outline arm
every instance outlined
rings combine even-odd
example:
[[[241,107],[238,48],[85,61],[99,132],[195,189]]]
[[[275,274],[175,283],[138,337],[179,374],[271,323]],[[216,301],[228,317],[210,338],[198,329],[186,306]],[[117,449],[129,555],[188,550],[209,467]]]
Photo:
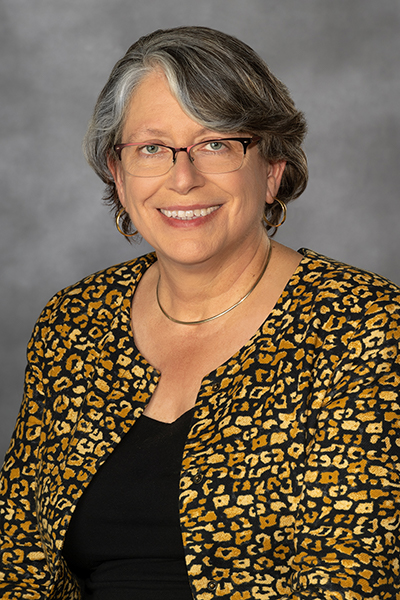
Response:
[[[399,440],[400,418],[399,396],[400,382],[400,317],[398,313],[381,315],[381,319],[367,319],[348,344],[348,351],[340,360],[341,366],[333,383],[329,398],[321,410],[307,452],[308,459],[304,474],[304,484],[296,521],[295,553],[291,561],[293,593],[288,597],[292,600],[310,598],[363,600],[369,598],[395,598],[400,592],[399,558],[400,552],[400,444]]]
[[[0,596],[5,600],[14,600],[18,598],[28,598],[32,600],[42,600],[50,598],[80,598],[68,583],[64,591],[58,589],[64,585],[59,576],[59,585],[55,586],[55,565],[49,568],[39,530],[39,521],[35,506],[38,481],[38,468],[40,464],[40,447],[42,432],[42,420],[45,398],[43,372],[43,364],[45,352],[39,325],[37,325],[28,346],[28,363],[25,379],[24,397],[9,450],[6,455],[0,481]]]

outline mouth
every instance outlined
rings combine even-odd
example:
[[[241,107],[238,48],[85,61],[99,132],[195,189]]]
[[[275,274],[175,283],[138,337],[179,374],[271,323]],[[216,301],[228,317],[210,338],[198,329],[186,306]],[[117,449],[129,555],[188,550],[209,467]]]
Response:
[[[171,218],[185,221],[198,219],[198,218],[207,216],[221,207],[219,205],[206,208],[187,210],[173,210],[159,209],[162,214],[168,218]]]

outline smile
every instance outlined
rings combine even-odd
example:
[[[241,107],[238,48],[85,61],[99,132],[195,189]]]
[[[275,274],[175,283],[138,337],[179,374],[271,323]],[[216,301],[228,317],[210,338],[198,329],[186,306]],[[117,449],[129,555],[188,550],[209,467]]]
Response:
[[[168,210],[160,209],[160,212],[167,217],[182,220],[192,220],[196,219],[200,217],[204,217],[208,215],[217,210],[220,206],[213,206],[211,207],[202,209],[186,210],[171,210],[173,211]]]

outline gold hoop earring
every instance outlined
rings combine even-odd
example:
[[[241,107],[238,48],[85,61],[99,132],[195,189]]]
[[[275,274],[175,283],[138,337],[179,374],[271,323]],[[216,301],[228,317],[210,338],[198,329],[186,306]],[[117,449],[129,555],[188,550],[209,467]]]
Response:
[[[138,230],[137,229],[134,233],[130,234],[125,233],[121,228],[120,223],[120,219],[125,210],[123,207],[118,213],[116,216],[116,226],[119,232],[125,237],[129,238],[134,236],[138,234]]]
[[[283,212],[283,216],[281,220],[278,224],[274,224],[267,220],[267,219],[264,213],[263,217],[263,221],[270,227],[275,228],[279,228],[285,222],[287,214],[287,208],[285,202],[284,202],[278,198],[274,198],[274,200],[278,202],[280,205]]]

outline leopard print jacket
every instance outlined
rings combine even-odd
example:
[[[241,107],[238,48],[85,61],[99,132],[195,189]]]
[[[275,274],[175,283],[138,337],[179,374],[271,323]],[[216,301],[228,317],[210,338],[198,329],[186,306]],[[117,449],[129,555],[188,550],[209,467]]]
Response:
[[[333,600],[400,599],[399,551],[400,493],[399,387],[400,379],[400,289],[385,279],[326,258],[306,249],[301,262],[267,320],[243,348],[203,380],[183,456],[180,483],[180,520],[188,574],[194,599]],[[29,345],[24,399],[0,482],[1,554],[0,597],[6,600],[79,600],[80,589],[62,556],[63,539],[76,503],[98,469],[142,413],[161,375],[135,349],[130,323],[130,306],[135,287],[156,256],[151,254],[90,276],[56,295],[42,311]]]

